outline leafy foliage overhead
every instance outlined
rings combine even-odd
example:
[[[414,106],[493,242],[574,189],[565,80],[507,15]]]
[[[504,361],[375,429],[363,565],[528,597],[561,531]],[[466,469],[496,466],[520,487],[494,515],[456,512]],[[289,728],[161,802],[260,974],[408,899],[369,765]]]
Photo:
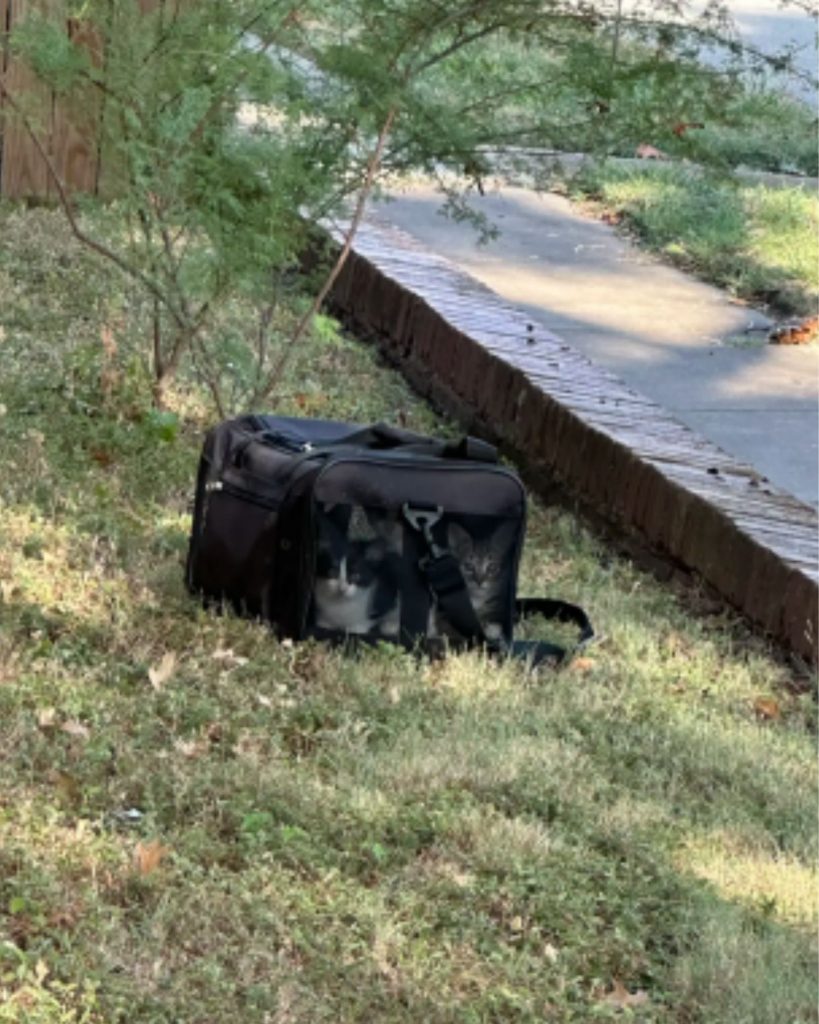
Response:
[[[131,0],[83,0],[69,5],[70,23],[83,29],[67,36],[63,25],[34,14],[13,29],[10,48],[59,96],[94,122],[102,159],[102,192],[118,199],[117,217],[125,216],[127,232],[103,244],[76,231],[81,239],[141,282],[154,309],[151,358],[159,385],[189,353],[216,395],[219,378],[239,375],[253,396],[265,395],[275,385],[276,363],[263,365],[274,308],[294,281],[293,272],[313,224],[348,212],[354,195],[353,229],[368,197],[384,174],[415,168],[455,171],[480,185],[488,148],[544,143],[609,151],[641,140],[694,152],[687,125],[713,124],[729,108],[749,61],[763,67],[767,60],[740,47],[723,3],[711,2],[699,13],[678,0],[652,0],[625,8],[621,0],[263,0],[136,3]],[[260,340],[251,352],[212,342],[210,316],[237,289],[259,303]],[[18,95],[0,78],[8,116],[20,116],[35,138],[43,121],[41,92]],[[722,60],[706,68],[698,61],[705,47],[720,49]],[[292,338],[299,339],[310,311],[292,324]],[[327,280],[310,309],[316,310]]]

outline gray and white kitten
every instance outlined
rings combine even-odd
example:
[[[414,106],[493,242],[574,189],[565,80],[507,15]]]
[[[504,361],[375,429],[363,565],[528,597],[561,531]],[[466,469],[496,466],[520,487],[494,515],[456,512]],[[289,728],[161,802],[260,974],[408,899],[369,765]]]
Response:
[[[318,627],[351,634],[393,636],[399,633],[399,598],[396,580],[390,570],[391,561],[397,554],[396,548],[389,543],[396,525],[386,522],[356,506],[348,522],[343,526],[338,515],[328,510],[328,529],[319,544],[314,582],[314,607],[315,623]]]

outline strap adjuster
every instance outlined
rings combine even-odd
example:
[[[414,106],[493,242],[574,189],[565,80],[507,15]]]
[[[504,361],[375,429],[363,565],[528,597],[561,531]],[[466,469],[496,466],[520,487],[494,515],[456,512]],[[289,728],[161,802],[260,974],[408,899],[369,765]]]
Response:
[[[403,516],[412,528],[421,534],[428,547],[428,558],[436,559],[445,553],[445,549],[441,548],[435,541],[432,534],[432,527],[440,521],[443,515],[443,506],[437,506],[425,508],[411,506],[409,502],[405,502],[402,507]]]

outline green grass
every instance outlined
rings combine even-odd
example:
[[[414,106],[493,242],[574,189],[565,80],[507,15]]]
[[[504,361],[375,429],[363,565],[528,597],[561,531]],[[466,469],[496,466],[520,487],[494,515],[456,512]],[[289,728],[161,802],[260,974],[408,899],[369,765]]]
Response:
[[[757,170],[801,174],[815,177],[819,172],[819,148],[817,144],[817,117],[815,108],[774,89],[749,89],[728,106],[722,124],[709,123],[689,139],[695,147],[693,153],[683,154],[714,162],[722,162],[730,167],[742,166]]]
[[[585,171],[570,184],[574,195],[592,197],[606,210],[615,212],[644,244],[679,265],[749,301],[770,306],[775,313],[815,315],[819,290],[819,197],[797,189],[777,189],[759,185],[742,185],[677,166],[654,166],[633,170],[604,165]]]
[[[816,785],[814,697],[792,670],[727,612],[702,613],[604,548],[570,515],[533,503],[521,590],[559,595],[588,606],[603,639],[571,669],[532,676],[474,653],[430,663],[386,647],[351,658],[316,644],[278,644],[262,626],[204,612],[183,592],[182,575],[193,476],[202,433],[212,417],[198,391],[182,379],[173,398],[179,421],[173,428],[150,414],[137,354],[139,302],[70,242],[57,213],[0,208],[0,404],[0,1021],[33,1024],[203,1024],[211,1022],[505,1022],[622,1020],[682,1024],[796,1024],[816,1020]],[[324,326],[292,366],[277,411],[330,416],[401,419],[411,428],[448,430],[371,351]],[[100,357],[99,329],[114,318],[120,345],[113,365]],[[760,698],[774,702],[768,719],[754,712]]]

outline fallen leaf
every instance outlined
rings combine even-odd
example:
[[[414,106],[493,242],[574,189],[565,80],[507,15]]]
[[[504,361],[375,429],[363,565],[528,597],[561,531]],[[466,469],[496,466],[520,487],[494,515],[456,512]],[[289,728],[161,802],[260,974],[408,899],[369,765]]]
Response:
[[[628,991],[618,979],[614,979],[612,991],[608,993],[604,996],[602,1002],[622,1009],[648,1004],[648,996],[646,992],[641,989],[634,993],[629,993]]]
[[[544,944],[543,953],[544,958],[553,964],[558,960],[559,952],[555,946],[548,942]]]
[[[185,757],[191,759],[201,756],[207,748],[202,740],[190,741],[179,740],[174,745],[175,749]]]
[[[223,726],[218,722],[211,722],[208,726],[205,732],[207,738],[213,745],[221,742],[223,735]]]
[[[217,649],[212,656],[214,660],[228,663],[234,666],[241,666],[248,663],[248,658],[236,655],[232,649]]]
[[[105,354],[109,359],[115,357],[118,349],[113,328],[108,324],[103,324],[100,329],[100,340]]]
[[[269,709],[273,707],[273,702],[270,698],[265,695],[261,694],[257,694],[257,701],[259,705],[265,708]]]
[[[771,698],[757,698],[754,702],[754,710],[758,718],[762,720],[778,720],[781,716],[781,708],[778,702]]]
[[[80,722],[73,720],[68,720],[60,726],[61,731],[68,735],[78,739],[89,740],[91,733],[89,728]]]
[[[44,731],[55,729],[57,724],[56,720],[57,714],[56,709],[52,707],[39,710],[37,717],[38,728]]]
[[[146,876],[156,871],[165,857],[171,852],[169,847],[164,846],[158,839],[147,843],[138,842],[135,847],[134,856],[135,865],[141,875]]]
[[[798,345],[809,344],[819,341],[819,316],[813,316],[804,319],[783,324],[772,330],[768,336],[769,343],[784,345]]]
[[[648,144],[640,144],[635,151],[635,156],[640,159],[645,159],[664,160],[668,159],[667,155],[655,147]]]
[[[163,656],[158,665],[150,667],[148,671],[149,680],[153,689],[159,693],[174,674],[176,666],[176,654],[170,651]]]
[[[572,660],[570,667],[574,671],[584,673],[590,671],[595,667],[596,663],[594,659],[587,657],[578,657]]]
[[[696,129],[704,129],[705,125],[701,122],[679,122],[674,125],[672,132],[680,138],[684,137],[689,130]]]

